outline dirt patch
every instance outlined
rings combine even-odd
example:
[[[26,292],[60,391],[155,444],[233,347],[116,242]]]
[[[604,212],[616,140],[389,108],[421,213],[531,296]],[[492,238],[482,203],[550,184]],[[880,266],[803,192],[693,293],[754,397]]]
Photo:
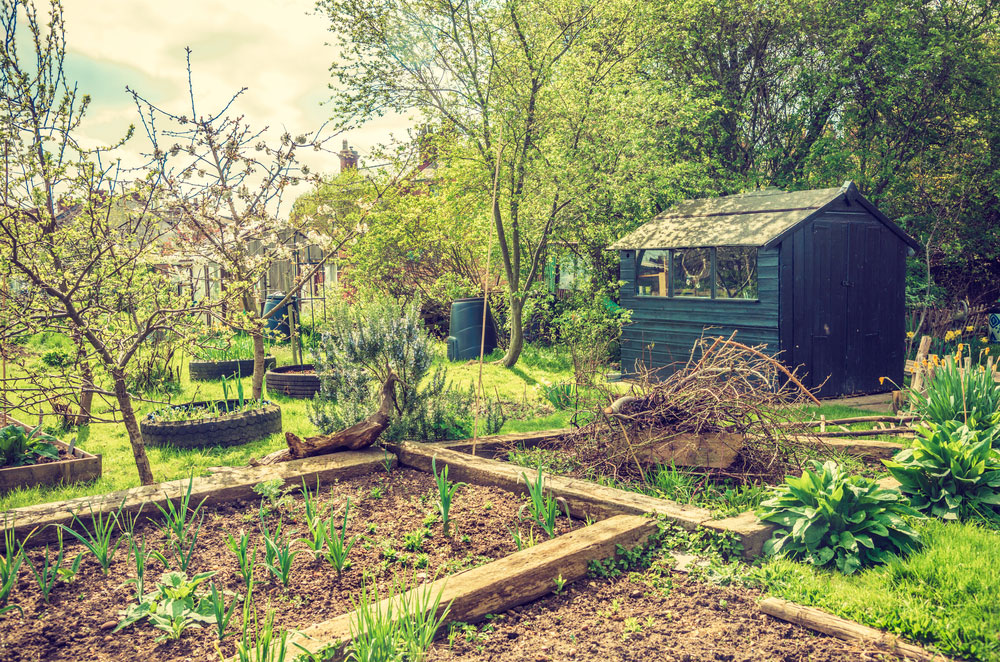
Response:
[[[428,657],[428,661],[484,660],[536,662],[590,660],[605,662],[701,662],[798,661],[823,662],[891,660],[898,659],[762,615],[756,607],[757,594],[749,590],[716,587],[676,573],[658,578],[655,586],[625,577],[610,581],[584,580],[558,596],[552,596],[495,617],[477,627],[460,625],[439,637]]]
[[[188,574],[217,570],[213,580],[220,589],[239,593],[244,589],[236,558],[226,546],[227,533],[237,537],[245,529],[258,550],[254,597],[262,618],[268,607],[276,611],[276,624],[285,628],[302,628],[349,611],[363,581],[363,573],[368,573],[384,591],[397,576],[410,582],[432,581],[436,573],[453,573],[500,558],[517,550],[508,529],[516,528],[523,498],[494,487],[465,486],[458,489],[451,511],[453,534],[445,538],[440,521],[431,517],[435,513],[436,489],[433,476],[412,470],[397,470],[321,486],[319,502],[342,515],[347,498],[351,501],[348,536],[362,536],[351,553],[352,568],[339,579],[331,566],[303,551],[294,561],[290,585],[287,589],[263,567],[263,544],[259,529],[259,503],[244,501],[208,511]],[[217,660],[215,628],[187,630],[178,641],[153,642],[160,633],[143,622],[113,635],[110,630],[121,619],[119,612],[133,602],[133,588],[123,583],[136,573],[124,547],[118,549],[107,577],[92,556],[86,556],[75,582],[55,587],[46,606],[26,562],[10,600],[24,608],[24,618],[12,612],[0,617],[0,662],[149,659],[164,660]],[[289,540],[306,535],[303,500],[296,490],[265,519],[272,532],[280,517]],[[153,525],[137,526],[137,534],[146,536],[147,548],[163,550],[164,538]],[[432,532],[417,551],[404,549],[404,534],[426,527]],[[151,590],[165,568],[153,561],[147,572],[147,591]],[[234,636],[229,636],[219,645],[224,655],[234,654]],[[581,524],[560,518],[558,534]],[[34,548],[28,554],[37,567],[45,552]],[[83,547],[67,543],[67,558],[72,559]],[[240,626],[238,612],[228,628],[235,635]]]

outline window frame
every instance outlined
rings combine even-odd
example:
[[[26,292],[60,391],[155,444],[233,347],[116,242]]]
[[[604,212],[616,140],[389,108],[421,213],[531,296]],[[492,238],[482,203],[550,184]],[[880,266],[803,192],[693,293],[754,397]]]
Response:
[[[702,247],[694,246],[682,248],[660,248],[638,249],[635,256],[634,283],[633,291],[636,298],[653,299],[657,300],[662,299],[704,300],[752,303],[759,302],[759,254],[760,248],[756,246],[748,246],[738,247],[720,246],[724,248],[753,248],[755,252],[755,272],[758,283],[757,296],[753,298],[740,298],[718,297],[717,250],[719,246]],[[709,297],[676,295],[674,285],[675,281],[674,256],[675,250],[705,249],[709,249],[711,262],[710,271],[711,292]],[[647,251],[667,251],[667,295],[642,294],[639,289],[638,271],[641,264],[643,255]]]

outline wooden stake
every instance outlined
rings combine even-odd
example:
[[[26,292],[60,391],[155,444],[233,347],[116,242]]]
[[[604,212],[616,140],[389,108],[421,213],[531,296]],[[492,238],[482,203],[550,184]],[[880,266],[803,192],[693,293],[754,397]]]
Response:
[[[765,614],[848,641],[865,643],[887,653],[903,656],[918,662],[949,662],[950,658],[929,651],[919,646],[905,642],[895,635],[829,614],[819,609],[801,606],[781,599],[771,597],[764,600],[759,604],[760,610]]]

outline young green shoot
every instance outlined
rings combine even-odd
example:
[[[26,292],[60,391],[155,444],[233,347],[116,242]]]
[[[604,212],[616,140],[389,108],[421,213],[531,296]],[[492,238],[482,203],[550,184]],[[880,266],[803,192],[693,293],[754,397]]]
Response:
[[[336,515],[331,513],[326,534],[327,542],[326,560],[336,569],[339,578],[343,571],[349,569],[350,565],[348,556],[352,548],[359,538],[357,535],[348,541],[346,532],[351,499],[347,499],[342,522],[338,531],[336,524]]]
[[[438,498],[437,507],[442,519],[443,535],[450,536],[450,512],[454,495],[461,483],[453,483],[448,480],[448,474],[449,468],[446,464],[440,475],[437,471],[436,466],[436,458],[432,458],[432,468],[437,486],[438,490]]]
[[[249,536],[245,531],[241,531],[241,537],[237,540],[231,535],[227,535],[227,545],[237,558],[241,576],[249,594],[252,586],[254,569],[256,562],[257,550],[254,546],[252,550],[252,556],[250,553],[250,547]]]
[[[74,512],[73,519],[74,528],[59,524],[55,526],[60,532],[64,531],[72,535],[93,555],[100,565],[103,573],[107,575],[116,550],[123,541],[122,536],[112,545],[112,538],[122,512],[124,499],[116,512],[107,514],[96,512],[90,506],[90,516],[92,529],[88,529]],[[84,531],[85,535],[78,532],[76,528]]]

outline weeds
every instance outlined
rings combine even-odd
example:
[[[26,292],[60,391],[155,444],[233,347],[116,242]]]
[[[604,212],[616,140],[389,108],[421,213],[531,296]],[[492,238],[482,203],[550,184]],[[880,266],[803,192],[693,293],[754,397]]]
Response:
[[[514,541],[518,551],[532,547],[538,542],[535,536],[534,527],[529,524],[527,537],[522,537],[521,532],[519,527],[512,530],[508,529]]]

